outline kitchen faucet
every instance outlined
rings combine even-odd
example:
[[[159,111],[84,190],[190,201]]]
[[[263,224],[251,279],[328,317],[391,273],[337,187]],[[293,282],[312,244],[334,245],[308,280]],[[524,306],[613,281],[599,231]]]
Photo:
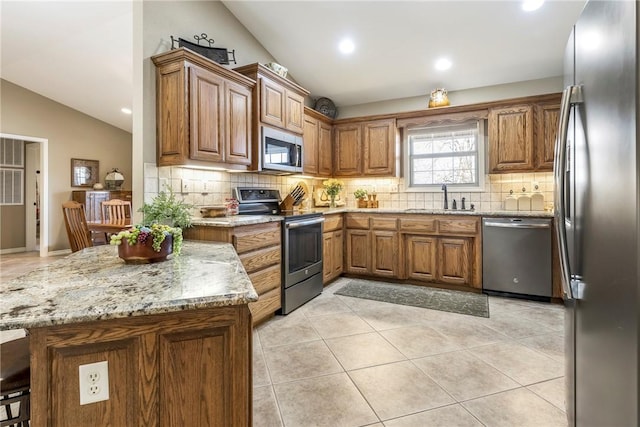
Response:
[[[447,188],[446,184],[442,184],[442,189],[444,192],[444,209],[447,210],[448,208],[447,190]]]

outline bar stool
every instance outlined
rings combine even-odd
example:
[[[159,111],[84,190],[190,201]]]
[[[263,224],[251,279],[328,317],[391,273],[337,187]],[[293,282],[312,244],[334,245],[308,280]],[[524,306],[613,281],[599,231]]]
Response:
[[[10,426],[25,427],[30,426],[30,367],[29,338],[25,337],[0,344],[0,407],[5,410],[0,421],[0,427]],[[16,404],[18,407],[16,411]]]

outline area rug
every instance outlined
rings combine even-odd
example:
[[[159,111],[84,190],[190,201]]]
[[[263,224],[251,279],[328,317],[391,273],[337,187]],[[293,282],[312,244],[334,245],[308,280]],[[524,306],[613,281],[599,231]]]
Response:
[[[444,311],[489,318],[489,307],[487,295],[468,292],[441,289],[412,285],[395,284],[373,281],[353,279],[334,294],[359,298]]]

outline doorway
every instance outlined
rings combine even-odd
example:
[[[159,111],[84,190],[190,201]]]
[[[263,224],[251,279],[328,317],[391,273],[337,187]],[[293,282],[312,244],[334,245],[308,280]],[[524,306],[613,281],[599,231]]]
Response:
[[[0,133],[0,137],[25,141],[25,171],[24,192],[25,214],[25,251],[38,251],[40,257],[48,257],[48,212],[49,208],[48,191],[48,139],[20,135]]]

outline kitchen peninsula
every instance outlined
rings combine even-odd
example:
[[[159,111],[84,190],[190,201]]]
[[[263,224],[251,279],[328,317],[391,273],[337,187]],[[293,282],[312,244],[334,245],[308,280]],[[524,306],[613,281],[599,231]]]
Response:
[[[247,303],[257,300],[257,295],[231,244],[184,242],[181,255],[160,263],[139,265],[124,264],[113,245],[85,249],[5,284],[1,290],[0,329],[26,328],[30,334],[31,368],[31,425],[46,426],[130,425],[158,426],[163,425],[251,425],[251,316]],[[79,365],[108,361],[108,400],[80,405]]]

